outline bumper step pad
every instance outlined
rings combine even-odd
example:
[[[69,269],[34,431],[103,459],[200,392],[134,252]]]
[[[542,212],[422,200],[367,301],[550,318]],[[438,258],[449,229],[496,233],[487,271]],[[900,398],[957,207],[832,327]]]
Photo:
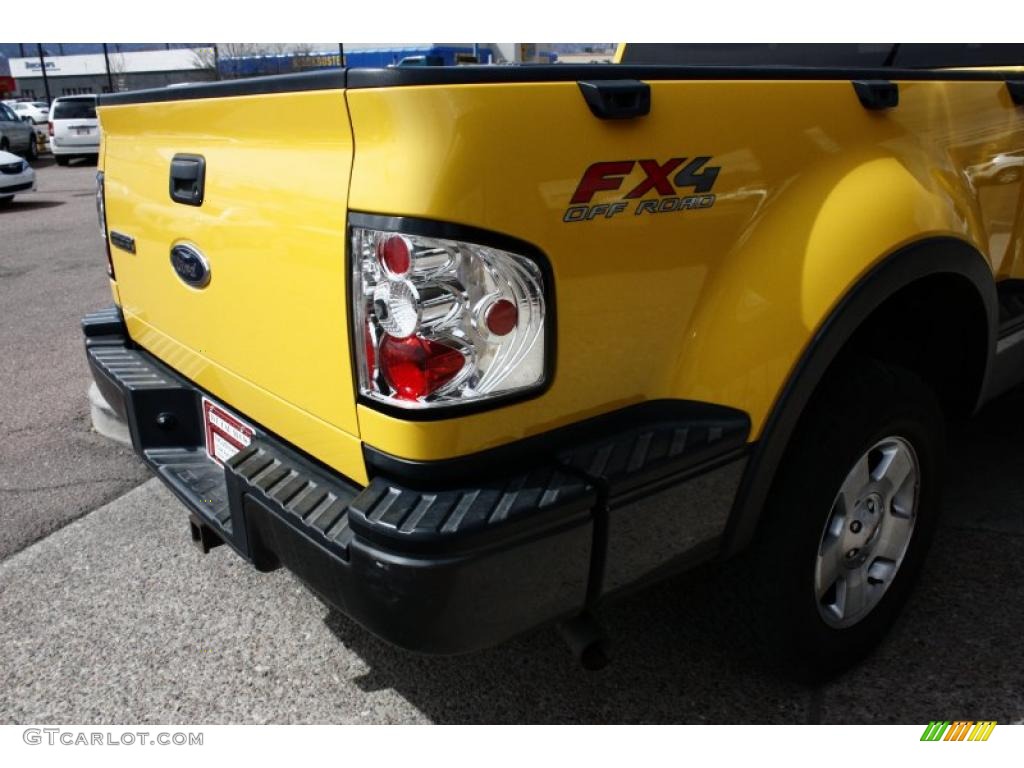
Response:
[[[557,454],[559,462],[607,488],[609,496],[617,496],[653,484],[666,477],[682,476],[708,461],[741,449],[749,432],[749,422],[743,415],[688,415],[684,420],[641,423],[610,437],[582,442]]]
[[[241,499],[242,495],[251,495],[276,512],[294,527],[346,559],[353,535],[349,523],[349,506],[359,493],[357,486],[345,485],[320,473],[296,456],[288,456],[281,450],[264,443],[257,438],[251,445],[228,460],[225,470],[229,495]]]
[[[514,535],[521,526],[535,527],[538,515],[550,524],[560,523],[565,517],[590,509],[596,501],[595,489],[574,473],[567,473],[556,467],[546,467],[504,478],[477,483],[478,487],[449,490],[411,490],[377,477],[354,501],[350,507],[351,525],[356,532],[367,539],[397,550],[416,552],[428,548],[439,539],[448,540],[454,549],[475,546],[483,540]]]
[[[197,500],[201,506],[203,518],[212,523],[220,533],[230,536],[232,532],[231,512],[222,468],[210,461],[204,450],[179,448],[175,449],[155,449],[146,452],[145,457],[158,474],[180,497]]]

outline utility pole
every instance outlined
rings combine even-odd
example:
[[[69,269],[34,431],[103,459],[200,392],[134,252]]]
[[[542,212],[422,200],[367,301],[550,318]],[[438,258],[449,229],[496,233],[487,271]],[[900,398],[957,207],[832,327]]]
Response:
[[[109,90],[110,94],[116,92],[111,73],[108,51],[108,45],[104,43],[102,44]]]
[[[41,44],[37,43],[36,46],[41,68],[45,93],[47,102],[51,104],[51,97],[46,70],[46,66],[43,51]]]
[[[219,56],[218,45],[214,42],[213,47],[215,78],[218,82],[221,78],[220,76],[219,65]]]
[[[343,43],[338,43],[339,57],[339,67],[344,69],[345,65],[345,60],[344,47]]]

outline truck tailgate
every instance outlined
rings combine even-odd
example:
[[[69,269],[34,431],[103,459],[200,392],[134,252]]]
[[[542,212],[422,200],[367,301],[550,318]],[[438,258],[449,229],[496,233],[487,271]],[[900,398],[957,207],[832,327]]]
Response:
[[[345,221],[353,146],[343,90],[336,89],[105,106],[101,111],[108,230],[133,238],[136,251],[112,248],[117,291],[132,339],[263,427],[301,443],[318,457],[358,480],[362,475],[346,316]],[[205,188],[201,206],[172,201],[169,189],[172,158],[179,154],[201,156],[205,162]],[[203,288],[187,284],[171,265],[171,248],[184,242],[200,251],[209,266],[210,280]]]

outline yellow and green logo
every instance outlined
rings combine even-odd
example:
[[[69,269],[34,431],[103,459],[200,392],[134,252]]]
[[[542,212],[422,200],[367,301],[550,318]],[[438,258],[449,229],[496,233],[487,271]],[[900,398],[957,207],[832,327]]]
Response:
[[[925,741],[987,741],[997,724],[997,721],[931,721],[926,728],[920,740]]]

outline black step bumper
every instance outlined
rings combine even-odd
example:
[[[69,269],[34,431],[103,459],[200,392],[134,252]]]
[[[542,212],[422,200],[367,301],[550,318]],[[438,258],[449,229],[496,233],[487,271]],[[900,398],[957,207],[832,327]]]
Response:
[[[88,360],[98,386],[112,408],[127,421],[135,450],[191,511],[193,534],[202,544],[225,542],[261,571],[286,566],[334,606],[389,642],[422,653],[457,653],[490,646],[536,626],[578,613],[605,595],[632,584],[699,550],[721,535],[745,459],[746,416],[712,406],[672,411],[679,418],[666,420],[662,409],[632,408],[628,414],[594,420],[508,451],[425,467],[366,451],[372,482],[363,488],[259,428],[252,444],[221,467],[206,456],[201,419],[201,390],[129,340],[119,310],[112,308],[83,319]]]

